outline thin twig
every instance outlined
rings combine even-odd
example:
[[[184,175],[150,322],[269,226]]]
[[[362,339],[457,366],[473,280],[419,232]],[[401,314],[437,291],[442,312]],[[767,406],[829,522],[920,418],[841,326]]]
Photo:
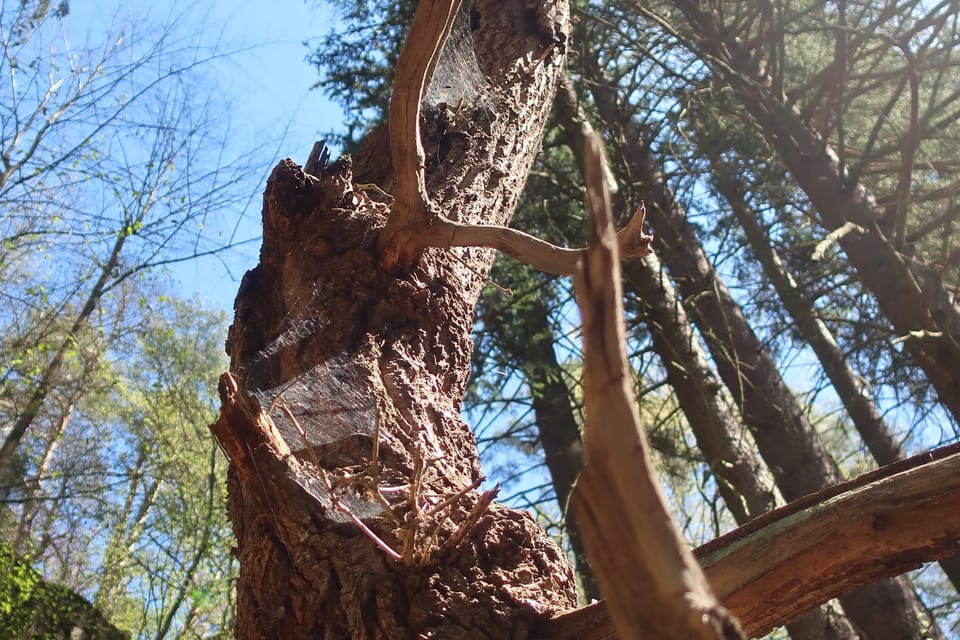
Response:
[[[394,561],[401,561],[401,554],[398,553],[384,541],[359,518],[352,511],[347,505],[340,501],[325,469],[321,466],[314,450],[306,435],[305,430],[285,403],[280,402],[277,406],[293,424],[303,441],[324,487],[328,494],[333,508],[344,514],[379,548]],[[393,512],[388,506],[387,512]]]
[[[480,518],[486,511],[499,492],[499,484],[493,488],[483,493],[466,518],[459,526],[457,530],[449,537],[445,544],[445,548],[452,549],[460,545],[469,533],[473,530]]]

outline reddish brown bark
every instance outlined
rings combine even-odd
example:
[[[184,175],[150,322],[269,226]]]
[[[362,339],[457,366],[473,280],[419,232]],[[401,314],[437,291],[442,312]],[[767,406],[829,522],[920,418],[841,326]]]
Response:
[[[238,586],[237,637],[490,638],[523,637],[532,619],[548,611],[576,605],[574,582],[566,559],[528,515],[485,503],[491,497],[471,489],[482,479],[472,435],[458,414],[469,367],[473,308],[492,256],[487,250],[427,250],[406,274],[396,277],[380,270],[376,239],[390,211],[355,188],[350,163],[342,160],[309,176],[289,160],[275,168],[264,197],[264,234],[259,265],[244,277],[228,342],[233,377],[223,381],[224,408],[214,430],[231,457],[230,506],[241,570]],[[564,52],[565,4],[536,8],[490,0],[473,4],[471,43],[486,84],[483,106],[466,97],[455,112],[433,105],[448,120],[427,149],[427,186],[432,200],[451,220],[500,224],[509,219],[538,145]],[[368,156],[367,162],[390,164],[386,157]],[[515,20],[517,10],[530,20]]]

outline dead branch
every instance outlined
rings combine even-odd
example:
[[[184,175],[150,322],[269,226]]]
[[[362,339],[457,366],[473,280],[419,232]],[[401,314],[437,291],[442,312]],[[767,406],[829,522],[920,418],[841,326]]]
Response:
[[[603,153],[597,137],[592,136],[587,145],[585,172],[591,241],[574,282],[583,319],[584,344],[583,379],[585,412],[584,443],[585,467],[573,496],[573,505],[590,561],[607,600],[612,621],[620,638],[693,638],[712,639],[741,637],[736,621],[717,603],[698,564],[673,524],[648,459],[648,448],[630,386],[629,367],[626,356],[617,240],[614,230],[609,194],[603,177]]]
[[[699,548],[696,553],[718,598],[740,621],[748,635],[754,638],[786,623],[812,607],[871,582],[898,574],[953,554],[960,546],[960,445],[951,445],[883,468],[809,496],[767,514]],[[615,638],[614,624],[603,601],[544,622],[532,637],[547,640],[598,640]]]
[[[572,276],[586,251],[583,247],[574,249],[560,247],[515,229],[501,226],[462,224],[453,222],[444,218],[437,218],[423,237],[429,240],[428,246],[443,248],[458,247],[483,247],[496,249],[543,272],[563,276]],[[630,221],[617,235],[620,259],[629,259],[649,254],[653,236],[642,233],[645,211],[641,203]]]
[[[382,265],[388,272],[401,273],[408,271],[418,253],[425,248],[476,247],[494,248],[542,271],[557,275],[572,275],[584,250],[563,248],[508,227],[457,223],[444,216],[430,200],[426,190],[425,157],[420,135],[420,105],[461,0],[421,0],[398,60],[390,106],[390,152],[397,180],[390,218],[378,241]],[[623,239],[624,258],[647,254],[653,237],[642,234],[642,214],[638,223],[627,224],[631,237]]]

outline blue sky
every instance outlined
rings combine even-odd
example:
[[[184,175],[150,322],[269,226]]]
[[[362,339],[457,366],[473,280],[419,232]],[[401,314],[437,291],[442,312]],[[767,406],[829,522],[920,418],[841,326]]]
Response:
[[[325,132],[338,128],[342,118],[341,110],[323,97],[322,91],[309,89],[318,79],[317,71],[305,61],[310,49],[303,42],[317,39],[332,28],[334,18],[329,4],[302,0],[258,0],[238,3],[218,0],[211,5],[197,7],[198,13],[209,11],[207,22],[224,24],[223,48],[237,51],[221,67],[226,71],[225,85],[236,92],[230,97],[231,113],[238,131],[262,142],[258,154],[268,170],[284,157],[290,157],[301,163],[305,161],[314,142]],[[197,291],[208,302],[231,310],[239,279],[245,270],[255,265],[260,244],[256,240],[230,262],[233,272],[227,273],[217,261],[203,260],[179,269],[174,273],[182,282],[184,296]],[[245,217],[244,237],[260,237],[260,198],[267,175],[262,175],[259,182],[250,184],[251,201]]]
[[[265,169],[246,186],[251,194],[246,211],[235,212],[242,217],[239,236],[252,241],[226,258],[225,263],[215,259],[201,259],[170,268],[176,290],[183,298],[199,294],[207,306],[230,310],[239,280],[245,270],[256,264],[259,247],[261,195],[268,171],[284,156],[304,163],[314,141],[340,126],[343,113],[317,90],[309,89],[318,79],[317,71],[305,61],[310,49],[303,42],[315,41],[334,27],[334,12],[328,3],[317,0],[256,0],[238,3],[224,0],[202,3],[193,0],[161,2],[138,0],[71,0],[64,26],[73,47],[102,40],[103,29],[130,21],[139,25],[162,23],[173,17],[181,21],[178,31],[188,35],[186,44],[230,53],[208,69],[217,82],[224,116],[229,118],[232,134],[238,141],[238,148],[253,148],[254,160]],[[232,226],[235,220],[223,220],[223,225]]]

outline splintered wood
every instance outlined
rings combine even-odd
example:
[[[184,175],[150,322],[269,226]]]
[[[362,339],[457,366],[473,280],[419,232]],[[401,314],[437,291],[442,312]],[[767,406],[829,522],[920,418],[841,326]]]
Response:
[[[648,459],[648,447],[631,390],[625,346],[617,239],[606,185],[603,179],[603,155],[599,141],[593,136],[587,146],[585,168],[590,241],[574,283],[583,319],[584,345],[583,380],[586,421],[584,429],[585,467],[574,494],[573,505],[590,561],[603,591],[618,638],[672,638],[729,639],[742,637],[736,622],[716,600],[701,569],[672,522]]]

